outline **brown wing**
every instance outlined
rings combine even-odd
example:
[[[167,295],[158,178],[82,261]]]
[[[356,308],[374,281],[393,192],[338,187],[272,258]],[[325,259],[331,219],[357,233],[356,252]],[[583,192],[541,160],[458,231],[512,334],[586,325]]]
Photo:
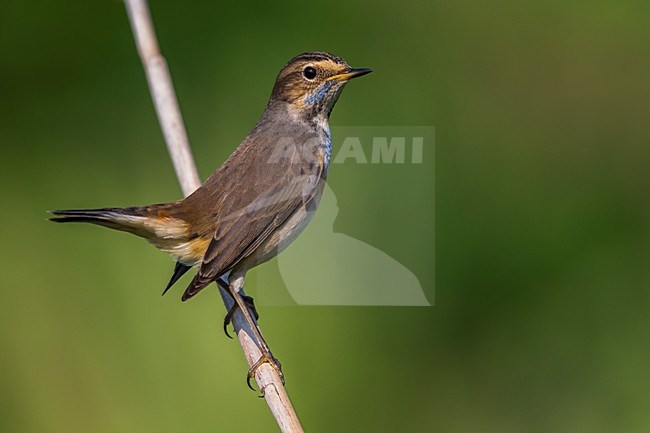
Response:
[[[223,172],[217,178],[208,180],[220,184],[219,204],[215,216],[217,221],[215,233],[203,259],[200,269],[184,293],[182,300],[187,300],[249,256],[279,227],[296,211],[311,200],[323,171],[323,164],[311,146],[304,145],[305,137],[297,145],[280,141],[270,146],[257,146],[253,143],[235,153],[223,167]]]

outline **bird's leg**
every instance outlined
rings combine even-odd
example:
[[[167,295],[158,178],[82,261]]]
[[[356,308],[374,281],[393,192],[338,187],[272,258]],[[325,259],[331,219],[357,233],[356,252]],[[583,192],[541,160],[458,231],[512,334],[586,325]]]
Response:
[[[225,333],[228,338],[232,338],[227,329],[228,325],[232,322],[232,318],[235,312],[239,307],[235,301],[232,306],[228,311],[224,319],[223,328]],[[255,320],[259,320],[259,315],[257,311],[255,306],[253,297],[245,295],[242,295],[243,299],[247,306],[252,312],[255,318]],[[229,294],[234,302],[235,300],[230,291],[229,286],[227,282],[224,278],[220,278],[215,282]]]
[[[251,385],[250,380],[254,377],[255,373],[260,366],[265,363],[269,363],[278,373],[284,384],[284,376],[282,371],[281,364],[272,354],[266,342],[263,337],[255,319],[251,315],[251,313],[245,302],[244,298],[237,288],[243,286],[243,278],[239,278],[228,285],[228,290],[235,301],[235,305],[239,308],[250,327],[259,345],[261,356],[253,365],[249,370],[247,376],[247,383],[250,388],[254,389]]]
[[[225,334],[230,338],[232,338],[228,332],[227,328],[230,323],[235,312],[239,307],[236,302],[235,302],[231,308],[230,308],[225,317],[223,327]],[[256,321],[259,320],[259,315],[257,311],[255,306],[253,297],[245,295],[241,295],[247,308],[252,312],[254,317]]]

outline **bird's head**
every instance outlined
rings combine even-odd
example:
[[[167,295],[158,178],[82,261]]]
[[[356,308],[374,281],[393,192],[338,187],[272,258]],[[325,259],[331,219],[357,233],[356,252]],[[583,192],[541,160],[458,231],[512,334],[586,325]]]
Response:
[[[362,68],[351,68],[343,59],[325,52],[309,52],[297,56],[290,60],[277,76],[271,97],[271,103],[282,101],[288,103],[291,109],[313,117],[321,115],[329,116],[332,109],[342,89],[350,79],[370,73],[372,69]]]

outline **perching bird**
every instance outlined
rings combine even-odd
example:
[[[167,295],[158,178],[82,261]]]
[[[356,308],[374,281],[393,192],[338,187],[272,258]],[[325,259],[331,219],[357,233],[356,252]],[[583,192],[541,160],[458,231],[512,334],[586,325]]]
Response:
[[[261,119],[227,161],[193,193],[184,199],[176,202],[139,207],[52,211],[57,217],[50,220],[57,222],[88,222],[135,234],[148,240],[160,249],[173,255],[177,262],[173,275],[165,291],[193,266],[198,266],[199,270],[183,294],[182,299],[187,300],[218,278],[227,278],[230,292],[259,340],[263,355],[249,371],[249,381],[262,362],[270,362],[282,376],[280,364],[271,354],[240,293],[248,270],[274,257],[296,238],[309,222],[318,204],[326,181],[332,146],[328,120],[333,107],[346,83],[351,79],[372,72],[367,68],[352,69],[342,58],[323,52],[309,52],[293,58],[278,74],[268,103]]]

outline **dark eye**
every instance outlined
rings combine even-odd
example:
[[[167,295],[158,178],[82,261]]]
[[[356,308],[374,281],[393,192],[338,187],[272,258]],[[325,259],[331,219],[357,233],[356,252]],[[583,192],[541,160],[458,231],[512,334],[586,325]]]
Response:
[[[314,79],[316,77],[317,73],[317,72],[314,67],[308,66],[303,71],[303,73],[304,77],[310,80]]]

